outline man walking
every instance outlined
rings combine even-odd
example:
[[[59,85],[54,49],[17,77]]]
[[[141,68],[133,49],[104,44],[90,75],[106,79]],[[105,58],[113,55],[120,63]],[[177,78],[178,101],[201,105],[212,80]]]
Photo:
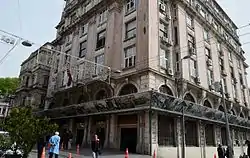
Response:
[[[59,132],[55,132],[55,135],[50,138],[49,141],[50,145],[49,154],[49,158],[53,158],[53,155],[55,155],[55,158],[58,158],[59,153],[60,139]]]
[[[100,140],[99,140],[97,135],[95,133],[94,138],[91,143],[92,152],[93,158],[98,158],[98,156],[100,152]]]

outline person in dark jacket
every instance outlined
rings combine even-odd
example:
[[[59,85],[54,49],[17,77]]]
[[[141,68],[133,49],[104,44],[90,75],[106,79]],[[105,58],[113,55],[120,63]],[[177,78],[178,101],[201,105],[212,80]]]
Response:
[[[225,152],[221,145],[222,144],[219,144],[217,150],[218,154],[218,158],[225,158]]]
[[[44,137],[40,137],[37,142],[37,149],[38,153],[37,151],[38,156],[37,154],[38,158],[42,158],[41,157],[43,151],[43,149],[46,145],[46,141],[45,143]]]
[[[95,133],[93,140],[91,141],[91,145],[93,158],[98,158],[98,156],[100,152],[100,140],[99,140],[97,135]]]

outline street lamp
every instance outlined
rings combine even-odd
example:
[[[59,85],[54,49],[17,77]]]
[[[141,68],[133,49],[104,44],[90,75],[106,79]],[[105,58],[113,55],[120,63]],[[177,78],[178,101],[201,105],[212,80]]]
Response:
[[[225,101],[224,92],[224,88],[223,88],[224,86],[222,80],[222,78],[219,82],[215,82],[214,84],[215,88],[216,91],[221,93],[222,97],[222,102],[224,109],[224,113],[226,121],[225,124],[226,122],[226,128],[227,144],[227,148],[229,152],[228,158],[233,158],[233,151],[232,142],[230,130],[228,118],[228,112],[227,107]]]
[[[184,106],[182,109],[182,158],[185,158],[185,119],[184,110]],[[189,59],[192,57],[190,55],[186,55],[188,56],[184,56],[183,58],[180,58],[182,59],[178,62],[182,62],[182,60]],[[182,100],[184,100],[183,93],[183,88],[182,86],[181,93],[179,93],[178,97],[181,97]],[[178,87],[178,82],[175,83],[177,83],[176,87]]]

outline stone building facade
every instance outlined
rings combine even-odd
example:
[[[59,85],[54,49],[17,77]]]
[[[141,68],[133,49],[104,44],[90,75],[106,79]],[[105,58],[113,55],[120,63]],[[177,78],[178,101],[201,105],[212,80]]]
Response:
[[[48,82],[49,82],[50,69],[49,65],[51,60],[51,54],[50,50],[52,49],[52,45],[49,43],[45,43],[43,46],[31,54],[21,65],[20,76],[19,74],[20,82],[20,86],[17,88],[13,105],[16,106],[31,106],[35,109],[42,109],[44,108],[45,100],[47,93]]]
[[[132,152],[152,154],[155,150],[160,157],[181,157],[182,139],[180,115],[183,108],[185,117],[185,130],[186,157],[212,157],[216,152],[217,144],[227,145],[226,137],[224,109],[228,112],[232,138],[234,143],[234,152],[236,157],[245,152],[244,140],[249,139],[249,94],[246,73],[247,64],[245,63],[244,52],[239,41],[239,37],[236,33],[237,27],[221,8],[215,0],[206,1],[200,0],[178,0],[174,1],[158,0],[68,0],[57,28],[57,36],[53,43],[55,51],[52,64],[49,65],[51,69],[45,109],[37,113],[49,116],[61,126],[61,134],[64,129],[70,129],[74,134],[74,144],[88,146],[94,133],[98,133],[103,148],[114,148],[122,150],[128,148]],[[222,105],[222,95],[214,90],[216,81],[222,81],[226,100],[226,109]]]

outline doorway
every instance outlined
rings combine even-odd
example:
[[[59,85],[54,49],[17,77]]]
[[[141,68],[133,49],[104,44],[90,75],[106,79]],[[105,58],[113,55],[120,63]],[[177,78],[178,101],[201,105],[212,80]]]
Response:
[[[137,128],[121,128],[121,132],[120,145],[120,150],[125,152],[126,148],[128,148],[129,152],[134,153],[136,153],[137,137]]]
[[[96,135],[97,133],[99,140],[100,138],[100,145],[103,150],[103,148],[105,140],[105,129],[103,128],[97,128],[96,131]]]
[[[83,142],[84,133],[84,129],[77,129],[76,143],[76,145],[77,145],[81,146]]]

